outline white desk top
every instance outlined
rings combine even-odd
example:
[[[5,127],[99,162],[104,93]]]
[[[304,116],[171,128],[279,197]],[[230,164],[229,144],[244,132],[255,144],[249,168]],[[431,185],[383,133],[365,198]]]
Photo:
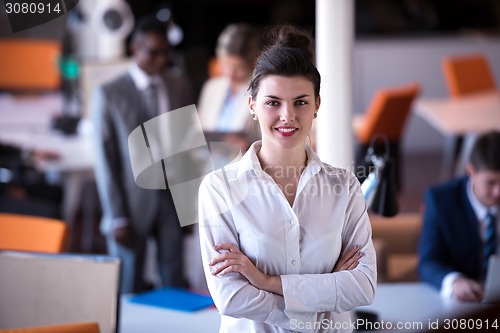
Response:
[[[500,129],[500,90],[493,93],[487,93],[475,94],[467,97],[459,98],[421,99],[417,99],[415,107],[416,113],[426,120],[440,132],[447,135],[458,135],[479,133],[494,129]]]
[[[428,284],[422,283],[382,283],[377,286],[375,299],[372,305],[368,306],[359,307],[360,310],[365,310],[377,313],[380,320],[389,321],[394,323],[398,322],[411,323],[415,322],[423,324],[423,328],[427,330],[428,322],[436,319],[440,319],[442,324],[444,319],[457,318],[479,310],[486,307],[488,305],[461,302],[450,299],[444,299],[440,296],[438,291]]]
[[[441,325],[444,319],[452,319],[480,309],[485,307],[485,305],[466,303],[442,299],[437,290],[424,283],[397,283],[383,284],[378,285],[373,305],[360,307],[358,309],[377,313],[380,321],[396,323],[422,323],[424,329],[428,328],[429,320],[441,319]],[[220,317],[215,307],[195,312],[188,313],[132,303],[128,301],[129,296],[123,296],[121,302],[120,333],[140,333],[144,332],[153,333],[174,332],[207,333],[218,332],[220,323]]]
[[[180,332],[199,333],[215,333],[219,331],[220,323],[220,316],[216,308],[209,308],[190,313],[186,312],[165,309],[163,308],[138,304],[128,301],[131,296],[124,295],[121,299],[120,310],[119,333],[141,333],[145,332],[150,333]]]

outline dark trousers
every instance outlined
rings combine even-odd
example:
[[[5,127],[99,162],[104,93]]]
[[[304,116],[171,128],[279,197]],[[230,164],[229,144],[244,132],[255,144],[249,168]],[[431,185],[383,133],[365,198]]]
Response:
[[[162,191],[160,208],[150,233],[144,236],[134,235],[133,245],[130,249],[119,244],[109,235],[107,239],[108,251],[111,255],[117,255],[121,260],[121,274],[120,291],[123,293],[137,293],[147,290],[147,285],[144,280],[144,270],[147,252],[147,241],[151,238],[155,240],[157,251],[156,259],[162,286],[186,287],[186,280],[184,276],[183,253],[183,233],[171,201],[171,197],[166,191]]]

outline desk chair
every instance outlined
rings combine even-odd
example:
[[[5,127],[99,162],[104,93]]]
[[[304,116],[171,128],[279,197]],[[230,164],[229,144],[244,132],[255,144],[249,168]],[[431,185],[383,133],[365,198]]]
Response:
[[[69,323],[57,325],[36,326],[17,328],[0,329],[0,333],[100,333],[99,327],[96,322],[81,322],[77,323]]]
[[[469,95],[497,90],[496,89],[496,84],[487,58],[482,53],[472,53],[453,56],[449,56],[442,59],[442,68],[445,81],[449,94],[452,98],[460,98]],[[464,137],[462,136],[448,138],[446,143],[447,147],[446,150],[450,156],[447,160],[451,161],[452,165],[456,165],[456,162],[464,144]],[[444,168],[448,169],[453,166],[447,164]]]
[[[0,53],[2,57],[0,64],[0,90],[45,91],[50,91],[59,89],[61,83],[61,79],[58,68],[58,59],[61,52],[61,42],[54,40],[48,40],[24,38],[4,38],[0,40]]]
[[[65,251],[68,228],[64,221],[48,218],[17,214],[0,213],[0,249],[54,253],[60,253]]]
[[[215,77],[220,76],[222,71],[221,66],[216,56],[214,56],[209,59],[207,66],[208,77],[211,78]]]
[[[357,140],[356,161],[357,166],[368,166],[365,157],[372,140],[374,136],[380,135],[388,140],[390,151],[389,157],[393,159],[395,164],[395,174],[396,186],[399,191],[402,187],[400,148],[400,143],[413,102],[420,91],[420,85],[416,83],[394,87],[379,89],[374,95],[364,115],[360,116],[354,118],[354,132]],[[374,149],[375,153],[383,153],[384,147],[384,143],[375,143]],[[358,175],[358,178],[362,183],[368,174],[366,171],[366,175]]]
[[[491,71],[487,58],[481,54],[466,54],[468,55],[452,56],[443,58],[442,63],[442,67],[445,80],[450,96],[457,98],[476,93],[491,91],[496,90],[496,84]]]

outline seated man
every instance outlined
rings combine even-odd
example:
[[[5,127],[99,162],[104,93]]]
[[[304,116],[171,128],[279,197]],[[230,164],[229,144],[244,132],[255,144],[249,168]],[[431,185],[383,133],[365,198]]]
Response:
[[[419,248],[419,271],[421,279],[440,289],[442,297],[451,297],[462,301],[481,302],[488,256],[498,251],[500,238],[499,231],[498,216],[500,205],[500,132],[496,131],[481,135],[477,140],[472,150],[467,168],[467,176],[450,180],[448,182],[431,187],[425,194],[424,199],[425,208],[423,226]]]

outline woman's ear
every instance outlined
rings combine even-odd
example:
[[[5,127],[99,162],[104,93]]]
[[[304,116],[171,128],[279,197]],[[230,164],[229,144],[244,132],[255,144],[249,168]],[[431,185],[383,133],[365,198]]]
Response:
[[[257,120],[257,116],[255,112],[255,102],[253,100],[252,96],[248,96],[248,106],[251,116],[253,120]]]
[[[316,99],[315,103],[316,109],[316,113],[318,112],[321,102],[321,98],[319,95]]]

